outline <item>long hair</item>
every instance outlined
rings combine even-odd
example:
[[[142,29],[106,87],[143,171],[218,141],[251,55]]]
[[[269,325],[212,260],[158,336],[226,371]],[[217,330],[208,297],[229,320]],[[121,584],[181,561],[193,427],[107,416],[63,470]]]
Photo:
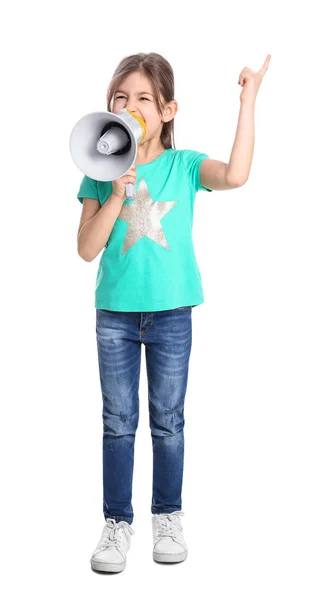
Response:
[[[156,53],[141,53],[130,55],[122,59],[114,72],[107,91],[107,109],[110,113],[113,96],[127,75],[133,72],[139,72],[148,78],[152,86],[156,105],[158,111],[161,115],[164,107],[161,101],[160,94],[161,94],[165,102],[169,102],[174,99],[174,76],[172,68],[168,61],[162,56]],[[174,131],[174,118],[168,122],[163,123],[160,139],[165,148],[175,148]]]

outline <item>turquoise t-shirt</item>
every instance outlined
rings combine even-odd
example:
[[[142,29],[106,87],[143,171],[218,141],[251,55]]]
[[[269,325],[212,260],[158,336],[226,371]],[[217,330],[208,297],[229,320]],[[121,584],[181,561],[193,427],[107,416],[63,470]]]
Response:
[[[106,245],[102,252],[97,273],[95,295],[95,308],[116,311],[129,311],[148,312],[172,309],[183,306],[193,306],[203,303],[204,299],[200,272],[196,260],[192,236],[193,211],[196,192],[200,190],[213,191],[201,185],[199,172],[201,163],[204,159],[209,158],[207,154],[190,150],[177,150],[169,148],[151,162],[142,165],[136,164],[136,200],[125,199]],[[99,182],[84,175],[77,197],[82,204],[84,197],[98,199],[101,207],[112,193],[112,182]]]

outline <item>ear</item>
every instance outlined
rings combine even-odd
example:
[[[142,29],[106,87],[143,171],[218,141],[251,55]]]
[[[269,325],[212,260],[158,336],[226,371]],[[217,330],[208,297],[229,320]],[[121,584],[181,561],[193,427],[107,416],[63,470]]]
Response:
[[[164,122],[168,122],[174,118],[178,110],[178,104],[176,100],[172,100],[166,104],[165,108],[163,112],[163,116],[162,121]]]

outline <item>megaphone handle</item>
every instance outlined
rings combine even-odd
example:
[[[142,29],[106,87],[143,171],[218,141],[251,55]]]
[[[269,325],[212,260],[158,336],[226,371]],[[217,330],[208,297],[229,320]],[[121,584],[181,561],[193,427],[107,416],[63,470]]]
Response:
[[[126,186],[126,197],[134,199],[135,198],[136,188],[135,190],[136,186],[135,185],[131,183],[127,183]]]

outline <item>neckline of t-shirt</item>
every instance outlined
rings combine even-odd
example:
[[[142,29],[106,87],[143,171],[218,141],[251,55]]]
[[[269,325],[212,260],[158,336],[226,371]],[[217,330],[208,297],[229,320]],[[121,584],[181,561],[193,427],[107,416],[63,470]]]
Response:
[[[152,166],[162,158],[167,152],[168,151],[173,149],[171,148],[165,148],[165,149],[161,154],[151,161],[147,163],[141,164],[136,164],[137,167],[142,168]]]

